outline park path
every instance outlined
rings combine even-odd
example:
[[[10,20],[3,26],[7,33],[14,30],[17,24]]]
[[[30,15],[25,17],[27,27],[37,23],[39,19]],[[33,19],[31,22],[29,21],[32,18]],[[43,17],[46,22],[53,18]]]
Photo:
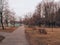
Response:
[[[3,43],[0,43],[0,45],[29,45],[27,40],[26,39],[24,30],[25,30],[24,26],[22,26],[20,27],[13,32],[12,33],[8,33],[5,35],[3,35],[7,37],[1,42]],[[4,34],[4,33],[3,32],[3,34]]]

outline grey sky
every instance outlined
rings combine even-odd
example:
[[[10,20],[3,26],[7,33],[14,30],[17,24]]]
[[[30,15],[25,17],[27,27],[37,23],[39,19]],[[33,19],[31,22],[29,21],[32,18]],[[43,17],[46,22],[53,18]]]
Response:
[[[17,15],[15,16],[17,17],[18,16],[22,16],[23,17],[26,13],[31,12],[33,12],[35,9],[37,4],[41,2],[41,0],[9,0],[9,5],[12,10],[13,8]],[[59,0],[55,0],[57,1]]]
[[[33,12],[35,9],[36,5],[40,2],[42,1],[40,0],[9,0],[9,4],[10,8],[14,9],[18,17],[19,16],[25,16],[23,15],[29,12]]]

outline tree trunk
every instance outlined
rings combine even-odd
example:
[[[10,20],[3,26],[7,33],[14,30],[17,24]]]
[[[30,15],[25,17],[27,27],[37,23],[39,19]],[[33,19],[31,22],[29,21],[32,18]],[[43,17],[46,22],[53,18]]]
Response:
[[[15,20],[14,22],[14,28],[15,26]]]
[[[5,22],[6,20],[7,28],[8,26],[8,20],[6,18]]]
[[[2,29],[4,30],[3,19],[2,12],[0,13],[1,15],[1,19]]]

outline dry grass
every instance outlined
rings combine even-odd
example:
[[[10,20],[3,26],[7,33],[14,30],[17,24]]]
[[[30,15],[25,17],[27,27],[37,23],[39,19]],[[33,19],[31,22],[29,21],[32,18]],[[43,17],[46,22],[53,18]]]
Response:
[[[5,27],[4,31],[3,29],[2,31],[2,27],[0,27],[0,32],[9,32],[10,33],[17,29],[19,27]]]
[[[60,45],[60,28],[53,28],[53,32],[52,33],[52,28],[45,28],[45,30],[46,30],[48,34],[47,35],[41,34],[40,33],[38,29],[34,30],[32,29],[34,28],[30,28],[26,27],[26,30],[25,30],[28,41],[29,39],[30,45]],[[40,26],[40,28],[41,28],[41,27]]]

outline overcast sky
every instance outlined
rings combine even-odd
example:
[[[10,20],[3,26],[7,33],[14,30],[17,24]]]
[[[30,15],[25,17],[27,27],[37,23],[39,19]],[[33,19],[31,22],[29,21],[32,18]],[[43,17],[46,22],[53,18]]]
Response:
[[[9,0],[9,5],[11,9],[14,9],[18,17],[19,16],[23,16],[27,13],[29,12],[33,12],[35,9],[36,5],[40,2],[42,1],[40,0]]]
[[[35,10],[36,6],[40,1],[41,3],[41,0],[9,0],[9,4],[10,8],[14,10],[15,11],[17,15],[15,16],[22,16],[22,17],[29,12],[33,12]],[[57,1],[58,0],[56,0],[56,1]]]

